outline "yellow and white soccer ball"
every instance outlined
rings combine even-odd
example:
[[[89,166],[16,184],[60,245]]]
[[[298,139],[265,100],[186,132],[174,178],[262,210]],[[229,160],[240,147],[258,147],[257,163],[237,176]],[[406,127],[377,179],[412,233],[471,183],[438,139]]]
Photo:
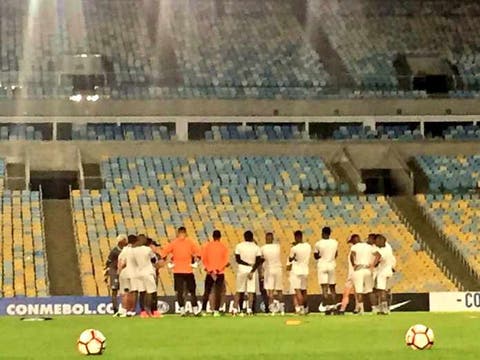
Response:
[[[421,324],[417,324],[410,327],[407,332],[405,336],[406,345],[415,350],[425,350],[429,349],[433,346],[434,342],[434,333],[432,329],[426,326]]]
[[[106,347],[106,338],[99,330],[93,329],[87,329],[81,333],[77,341],[77,348],[80,353],[84,355],[101,355],[104,351]]]

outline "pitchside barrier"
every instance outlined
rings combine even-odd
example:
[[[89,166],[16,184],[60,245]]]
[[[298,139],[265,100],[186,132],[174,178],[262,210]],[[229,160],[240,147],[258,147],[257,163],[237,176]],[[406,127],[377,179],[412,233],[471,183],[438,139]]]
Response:
[[[95,297],[53,296],[42,298],[6,298],[0,299],[0,315],[11,316],[42,316],[65,315],[107,315],[114,314],[109,297]],[[432,293],[403,293],[393,294],[391,301],[390,309],[395,312],[410,311],[457,312],[480,311],[480,292],[436,292]],[[160,297],[158,303],[160,312],[170,314],[179,313],[179,307],[174,297]],[[323,310],[320,295],[310,295],[308,300],[310,312],[319,312]],[[285,302],[286,312],[293,312],[292,295],[285,295]],[[259,295],[254,308],[256,312],[263,312],[265,307]],[[222,310],[230,310],[233,305],[233,296],[227,296],[227,301]],[[349,305],[348,311],[352,311],[353,303],[353,297]],[[187,301],[186,310],[191,310],[192,304]],[[369,311],[369,304],[366,303],[366,310]]]
[[[113,314],[113,309],[109,297],[95,297],[54,296],[42,298],[6,298],[0,299],[0,315],[11,316],[42,316],[65,315],[106,315]],[[399,294],[393,294],[391,304],[391,311],[429,311],[432,294],[424,293],[401,293]],[[472,299],[464,302],[464,311],[475,310],[480,311],[480,293],[467,293],[472,295],[466,296],[461,293],[447,293],[447,295],[458,294],[455,296],[465,299]],[[173,314],[179,312],[179,307],[175,300],[175,297],[162,297],[158,300],[159,310],[163,313]],[[310,312],[319,312],[323,310],[320,295],[310,295],[308,300]],[[292,295],[285,295],[285,307],[287,312],[293,312],[293,306]],[[258,295],[255,306],[255,312],[263,312],[266,307]],[[222,310],[230,310],[233,305],[233,300],[232,296],[227,296],[226,302]],[[186,310],[192,309],[192,304],[188,301],[186,305]],[[352,311],[353,301],[352,297],[348,310]],[[472,309],[468,307],[470,303],[478,305]],[[433,299],[444,299],[443,295]],[[367,311],[369,306],[366,303]],[[477,300],[476,304],[473,298]],[[451,302],[456,305],[455,301]]]

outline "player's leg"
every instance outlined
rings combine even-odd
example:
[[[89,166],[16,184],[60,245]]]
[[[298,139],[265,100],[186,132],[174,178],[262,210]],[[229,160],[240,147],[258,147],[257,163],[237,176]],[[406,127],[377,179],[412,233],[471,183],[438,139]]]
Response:
[[[133,316],[136,314],[136,310],[138,299],[138,292],[137,290],[133,290],[129,292],[129,301],[128,314],[126,315]]]
[[[153,314],[156,318],[157,317],[161,315],[158,311],[158,293],[159,292],[155,291],[151,294],[151,306],[152,316]]]
[[[255,273],[254,275],[250,280],[247,276],[246,289],[247,294],[248,292],[248,300],[246,312],[249,315],[253,314],[255,297],[257,286],[257,281],[258,277]]]
[[[331,313],[331,305],[330,298],[328,290],[328,283],[321,283],[320,286],[322,294],[322,302],[325,308],[325,315],[330,315]]]
[[[231,312],[234,317],[239,311],[240,302],[241,298],[241,292],[237,291],[234,296],[234,304]]]
[[[204,293],[202,299],[202,312],[206,313],[207,309],[207,305],[212,291],[212,287],[214,286],[214,282],[213,277],[209,274],[207,274],[205,278],[204,287]],[[210,303],[211,307],[213,307],[213,303]]]
[[[184,274],[174,274],[174,289],[179,307],[180,309],[180,315],[184,316],[185,312],[185,300],[184,296],[185,282]]]
[[[116,274],[111,274],[110,277],[110,282],[111,296],[112,306],[114,314],[119,315],[118,311],[119,311],[118,295],[119,285],[119,276]]]
[[[351,281],[352,280],[347,280],[347,281],[344,288],[342,296],[341,305],[340,307],[339,314],[344,314],[346,310],[349,303],[350,297],[350,295],[353,289],[353,285]]]
[[[335,268],[333,265],[328,268],[327,274],[328,290],[329,294],[330,310],[333,314],[337,314],[337,304],[336,283]]]
[[[232,310],[232,315],[236,315],[241,309],[243,306],[244,294],[246,291],[246,286],[248,277],[248,273],[246,273],[238,272],[236,276],[236,291],[234,299],[234,306]]]
[[[372,277],[373,289],[371,293],[369,294],[369,298],[371,305],[372,309],[372,313],[376,314],[379,310],[379,302],[380,304],[379,296],[379,292],[377,288],[377,282],[378,276],[376,272],[376,271],[372,273]]]
[[[295,296],[297,305],[295,310],[297,314],[301,314],[303,312],[304,306],[303,292],[302,289],[295,289]]]
[[[195,315],[199,315],[200,311],[198,304],[198,299],[196,293],[196,282],[194,274],[192,273],[193,274],[188,274],[187,279],[187,291],[190,295],[191,303],[192,303],[193,313]]]
[[[363,298],[364,288],[364,275],[365,269],[359,269],[361,270],[357,270],[353,273],[352,278],[356,295],[356,305],[355,312],[361,314],[363,314],[364,310]]]
[[[259,290],[262,297],[262,300],[265,305],[265,313],[269,313],[270,311],[269,305],[270,303],[270,297],[266,288],[265,287],[265,277],[261,277],[258,282],[259,284]]]
[[[274,298],[273,299],[274,294],[274,279],[273,275],[267,272],[264,275],[264,277],[263,286],[265,290],[267,295],[267,299],[264,299],[265,308],[269,308],[269,312],[273,313],[274,311],[271,309]]]
[[[218,316],[219,315],[219,311],[221,304],[221,299],[223,290],[225,285],[224,276],[223,274],[218,274],[215,280],[213,294],[214,299],[212,304],[213,308],[214,316]]]
[[[337,300],[336,285],[331,283],[329,283],[329,293],[331,305],[331,310],[335,315],[337,312]]]
[[[389,313],[389,309],[387,293],[387,285],[388,277],[383,274],[378,274],[377,279],[377,289],[379,297],[379,313],[382,314],[387,314]]]
[[[373,293],[373,285],[374,285],[373,281],[373,277],[371,272],[369,269],[365,269],[364,278],[364,290],[363,295],[364,293],[364,298],[365,300],[366,296],[372,296],[369,294]]]
[[[275,302],[275,300],[278,302],[279,306],[279,311],[283,316],[285,313],[285,307],[283,293],[283,275],[281,272],[277,272],[274,277],[275,279],[273,289],[274,287],[273,298]]]
[[[144,291],[140,291],[139,293],[139,297],[140,315],[143,317],[145,317],[146,313],[145,306],[145,300],[146,292]]]

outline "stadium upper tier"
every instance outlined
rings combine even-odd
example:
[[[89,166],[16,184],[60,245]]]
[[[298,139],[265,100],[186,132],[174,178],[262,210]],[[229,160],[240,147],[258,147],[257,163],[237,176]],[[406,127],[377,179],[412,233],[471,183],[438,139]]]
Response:
[[[44,237],[40,199],[40,194],[36,192],[3,190],[0,195],[0,207],[1,211],[0,222],[1,233],[0,270],[0,293],[2,297],[25,296],[48,296],[48,277],[46,261],[45,241]]]
[[[473,155],[467,156],[463,155],[451,156],[429,155],[420,155],[415,157],[416,161],[428,179],[429,190],[432,192],[440,192],[463,193],[478,187],[480,176],[480,155]]]
[[[298,99],[346,96],[426,97],[425,91],[405,91],[399,88],[399,77],[393,63],[399,54],[440,57],[449,61],[458,71],[455,89],[451,90],[450,96],[472,96],[480,87],[478,62],[480,41],[477,36],[480,5],[473,2],[461,3],[454,1],[405,1],[394,6],[387,2],[362,0],[354,3],[331,1],[306,2],[305,19],[301,19],[298,2],[267,0],[259,2],[255,0],[150,1],[132,0],[100,1],[95,0],[54,1],[3,0],[0,5],[0,98],[26,97],[35,99],[54,98],[69,98],[80,83],[71,79],[71,75],[82,71],[69,69],[69,56],[102,56],[101,66],[91,73],[105,75],[105,82],[95,89],[99,95],[116,99],[161,98],[283,98]],[[339,85],[338,80],[340,71],[353,80],[351,85]],[[326,42],[338,56],[337,65],[332,65],[332,54],[322,49]],[[324,33],[324,40],[316,40],[316,32]],[[90,63],[81,67],[86,70],[94,66]]]
[[[122,124],[120,125],[112,123],[93,124],[74,124],[72,126],[72,140],[97,140],[101,141],[106,140],[153,140],[155,141],[170,140],[175,137],[175,133],[168,130],[167,126],[158,124]]]
[[[465,195],[453,195],[449,194],[443,195],[429,195],[417,194],[417,202],[422,206],[428,217],[446,237],[455,251],[460,253],[462,257],[466,260],[471,268],[478,274],[480,274],[480,242],[478,236],[480,228],[478,221],[480,214],[480,197],[477,195],[463,194]]]
[[[354,3],[338,1],[324,1],[312,2],[309,11],[320,20],[323,28],[332,44],[358,85],[368,89],[395,89],[398,84],[394,63],[399,54],[418,56],[437,56],[445,58],[457,66],[461,81],[470,89],[478,89],[480,85],[478,80],[480,39],[476,35],[479,30],[478,17],[480,13],[480,5],[476,2],[463,2],[443,0],[417,1],[410,0],[395,3],[380,1],[355,1]]]
[[[358,233],[365,237],[369,232],[378,232],[386,235],[396,252],[399,264],[395,278],[395,291],[422,291],[455,289],[453,285],[415,241],[414,236],[401,221],[384,197],[358,197],[320,196],[308,197],[302,193],[301,188],[308,188],[331,176],[320,159],[304,157],[252,157],[248,158],[206,157],[189,158],[164,157],[160,158],[112,158],[103,163],[102,168],[107,189],[99,191],[72,191],[72,203],[84,293],[89,295],[108,294],[102,275],[104,261],[118,233],[144,233],[164,244],[175,236],[176,227],[185,225],[191,238],[201,244],[209,239],[214,229],[221,230],[225,241],[232,251],[246,229],[252,229],[259,244],[263,243],[265,231],[273,231],[282,248],[282,257],[285,262],[294,231],[302,228],[306,240],[313,245],[320,237],[322,226],[333,226],[333,236],[340,241],[339,265],[337,269],[340,289],[346,276],[348,247],[345,241],[350,234]],[[166,269],[161,269],[159,291],[163,294],[174,294],[171,276]],[[318,293],[315,265],[312,257],[309,290]],[[227,271],[228,293],[234,292],[234,266]],[[289,288],[285,274],[285,289]],[[235,263],[232,255],[231,264]]]

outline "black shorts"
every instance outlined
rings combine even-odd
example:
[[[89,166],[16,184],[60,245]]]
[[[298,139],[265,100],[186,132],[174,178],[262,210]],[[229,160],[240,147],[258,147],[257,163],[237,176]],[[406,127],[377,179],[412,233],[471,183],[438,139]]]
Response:
[[[119,290],[119,278],[118,274],[110,274],[110,286],[111,290]]]
[[[175,292],[182,292],[186,291],[187,293],[194,294],[196,293],[196,286],[195,277],[193,273],[189,273],[191,274],[174,274],[174,288]]]
[[[206,293],[210,294],[211,291],[214,285],[219,287],[223,287],[225,279],[225,278],[224,274],[219,274],[217,275],[215,281],[214,278],[209,274],[207,274],[205,280],[204,288]]]

